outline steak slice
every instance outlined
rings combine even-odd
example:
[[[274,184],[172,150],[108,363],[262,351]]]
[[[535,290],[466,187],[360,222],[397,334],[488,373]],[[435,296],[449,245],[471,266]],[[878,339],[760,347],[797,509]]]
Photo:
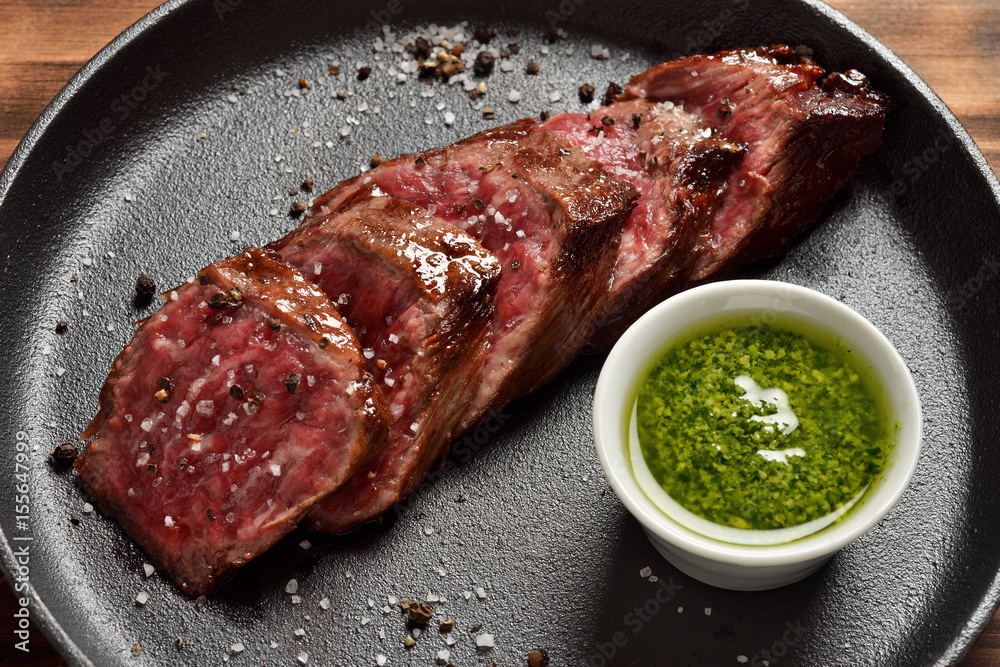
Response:
[[[714,134],[700,116],[688,113],[671,102],[658,103],[638,99],[611,104],[589,114],[560,114],[549,119],[544,126],[635,187],[640,194],[636,207],[625,224],[610,293],[590,342],[594,348],[612,345],[622,332],[651,306],[682,288],[689,278],[696,259],[709,237],[710,222],[736,164],[745,152],[742,147]]]
[[[81,478],[103,510],[111,514],[189,596],[203,595],[224,581],[230,571],[247,563],[293,529],[309,509],[340,485],[387,443],[390,417],[386,400],[365,368],[358,342],[329,299],[302,275],[261,250],[249,250],[242,255],[209,266],[199,274],[199,281],[178,288],[156,314],[146,320],[115,360],[100,396],[100,410],[82,437],[95,437],[75,464]]]
[[[502,270],[491,327],[490,346],[477,392],[460,429],[468,430],[512,399],[526,394],[552,378],[575,357],[587,340],[606,299],[622,227],[638,195],[633,187],[568,145],[551,132],[540,131],[538,121],[526,120],[489,130],[446,147],[396,158],[344,183],[314,202],[315,215],[320,217],[361,192],[374,190],[415,204],[472,235],[501,262]]]
[[[307,273],[323,291],[339,303],[342,314],[359,337],[370,374],[377,379],[388,400],[393,419],[391,444],[306,516],[306,524],[313,529],[339,533],[380,515],[418,486],[433,462],[442,456],[477,390],[488,346],[494,295],[501,274],[500,263],[473,238],[415,205],[400,199],[360,196],[325,216],[312,218],[272,247],[289,263]]]
[[[625,97],[680,103],[728,139],[746,146],[748,153],[730,179],[727,196],[712,220],[710,242],[698,259],[691,279],[703,280],[728,269],[785,250],[799,233],[815,221],[827,201],[853,176],[861,160],[880,146],[888,98],[872,91],[865,77],[855,70],[827,75],[811,58],[785,45],[693,56],[660,64],[633,78],[626,87]]]

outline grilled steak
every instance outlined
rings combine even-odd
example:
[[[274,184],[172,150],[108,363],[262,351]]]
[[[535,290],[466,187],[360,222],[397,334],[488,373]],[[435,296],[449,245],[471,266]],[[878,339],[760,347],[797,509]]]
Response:
[[[75,464],[81,478],[101,508],[112,515],[189,596],[204,594],[222,582],[230,570],[247,563],[295,527],[304,514],[387,444],[390,418],[386,400],[365,368],[358,341],[325,295],[297,272],[262,251],[252,250],[204,269],[197,281],[177,289],[158,312],[146,320],[116,359],[100,396],[100,411],[82,437],[95,437]]]
[[[714,134],[700,117],[686,112],[671,102],[657,103],[641,99],[614,103],[589,114],[563,114],[550,118],[544,126],[635,186],[641,197],[625,224],[609,297],[590,342],[595,348],[612,344],[647,308],[680,289],[689,279],[694,263],[709,236],[710,221],[736,163],[743,157],[744,148]]]
[[[444,452],[476,392],[487,350],[494,296],[501,272],[500,265],[475,239],[412,204],[399,199],[361,196],[327,215],[313,218],[272,246],[287,262],[301,269],[340,306],[341,312],[359,337],[370,374],[377,379],[388,400],[393,418],[392,443],[306,516],[306,525],[315,529],[338,533],[379,515],[408,494],[420,483],[429,468]]]
[[[540,131],[537,121],[527,120],[490,130],[443,148],[400,157],[338,186],[314,203],[315,215],[323,215],[361,192],[374,190],[409,201],[469,233],[501,261],[502,269],[491,327],[490,346],[477,393],[460,428],[466,431],[501,406],[548,381],[572,360],[585,343],[606,299],[623,223],[631,212],[637,194],[632,186],[613,175],[550,132]]]
[[[865,77],[855,70],[828,75],[807,56],[798,54],[786,45],[687,57],[658,65],[633,78],[626,87],[625,97],[683,104],[686,110],[699,113],[703,121],[729,140],[745,145],[748,153],[730,179],[725,199],[712,221],[710,241],[698,259],[691,279],[703,280],[728,269],[785,250],[795,237],[816,219],[825,203],[853,176],[861,159],[881,146],[887,99],[871,90]]]

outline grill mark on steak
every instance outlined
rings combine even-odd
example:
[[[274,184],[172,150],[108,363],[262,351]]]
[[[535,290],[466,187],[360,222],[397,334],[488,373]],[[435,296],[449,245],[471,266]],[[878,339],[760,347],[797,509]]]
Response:
[[[624,97],[676,102],[697,113],[722,135],[747,147],[748,153],[730,180],[726,196],[712,222],[710,242],[696,263],[692,277],[697,282],[742,264],[786,250],[797,235],[815,221],[827,201],[853,176],[861,160],[881,145],[887,98],[871,89],[862,75],[855,71],[829,76],[809,58],[784,45],[687,57],[655,66],[630,80]]]
[[[501,261],[502,269],[491,327],[490,346],[478,391],[459,430],[468,430],[512,399],[526,394],[556,376],[578,353],[586,341],[606,299],[622,227],[638,196],[634,188],[549,132],[540,131],[537,120],[525,120],[486,131],[446,147],[397,158],[340,185],[313,203],[318,215],[322,215],[362,192],[378,191],[413,203],[470,234]]]
[[[394,198],[364,196],[351,200],[332,213],[310,219],[272,247],[289,263],[308,273],[321,289],[341,304],[341,311],[359,338],[367,358],[368,371],[379,381],[394,418],[391,444],[309,513],[304,522],[312,529],[340,533],[383,513],[417,487],[434,461],[441,458],[475,394],[488,347],[493,300],[501,272],[500,263],[472,237],[413,204]]]
[[[595,348],[610,345],[650,306],[679,290],[688,281],[696,258],[708,240],[710,221],[734,167],[744,154],[744,147],[712,134],[706,122],[670,102],[658,103],[639,99],[608,105],[589,114],[563,114],[550,118],[544,126],[615,174],[633,184],[640,194],[636,207],[625,224],[609,296],[589,343]]]
[[[92,496],[189,596],[203,595],[222,583],[233,570],[250,561],[291,530],[308,511],[387,444],[390,416],[386,400],[365,368],[357,340],[327,297],[301,275],[264,251],[251,249],[239,256],[209,266],[145,321],[115,360],[100,396],[99,412],[82,437],[93,438],[75,465]],[[285,384],[293,373],[303,378],[292,393]]]

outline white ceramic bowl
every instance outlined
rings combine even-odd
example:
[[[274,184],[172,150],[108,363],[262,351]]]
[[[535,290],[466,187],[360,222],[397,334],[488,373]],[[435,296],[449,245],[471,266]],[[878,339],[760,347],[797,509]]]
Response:
[[[656,549],[682,572],[711,585],[734,590],[764,590],[793,583],[813,573],[836,552],[878,524],[899,500],[912,478],[921,449],[922,421],[918,394],[907,367],[889,341],[868,320],[836,300],[808,288],[774,281],[734,280],[700,286],[677,295],[653,308],[628,329],[611,351],[601,372],[595,393],[593,420],[596,449],[607,479],[621,501],[640,522]],[[765,323],[786,313],[842,340],[871,368],[873,376],[883,384],[889,409],[902,424],[886,470],[857,506],[838,522],[824,530],[788,543],[765,546],[737,544],[709,538],[682,525],[660,510],[640,488],[628,455],[628,428],[637,385],[656,357],[673,340],[721,317],[759,316]]]

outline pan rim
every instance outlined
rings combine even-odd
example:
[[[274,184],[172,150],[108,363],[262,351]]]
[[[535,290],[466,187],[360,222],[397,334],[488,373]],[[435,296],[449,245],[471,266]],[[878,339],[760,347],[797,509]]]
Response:
[[[78,71],[45,108],[19,142],[0,174],[0,209],[4,205],[10,190],[50,125],[100,70],[113,65],[117,56],[127,47],[161,25],[180,8],[208,0],[167,0],[127,28],[96,54]],[[959,120],[938,95],[901,59],[880,41],[839,11],[819,0],[783,0],[788,3],[804,5],[817,14],[817,18],[828,20],[859,44],[868,49],[906,82],[944,121],[988,186],[995,200],[1000,204],[1000,182],[981,151]],[[937,667],[957,664],[970,649],[974,641],[986,627],[1000,603],[1000,570],[965,623],[956,633],[954,639],[931,664]],[[95,665],[69,636],[33,586],[29,584],[29,595],[32,605],[32,620],[69,664],[90,667]],[[0,567],[9,581],[16,564],[14,552],[8,537],[0,525]]]

